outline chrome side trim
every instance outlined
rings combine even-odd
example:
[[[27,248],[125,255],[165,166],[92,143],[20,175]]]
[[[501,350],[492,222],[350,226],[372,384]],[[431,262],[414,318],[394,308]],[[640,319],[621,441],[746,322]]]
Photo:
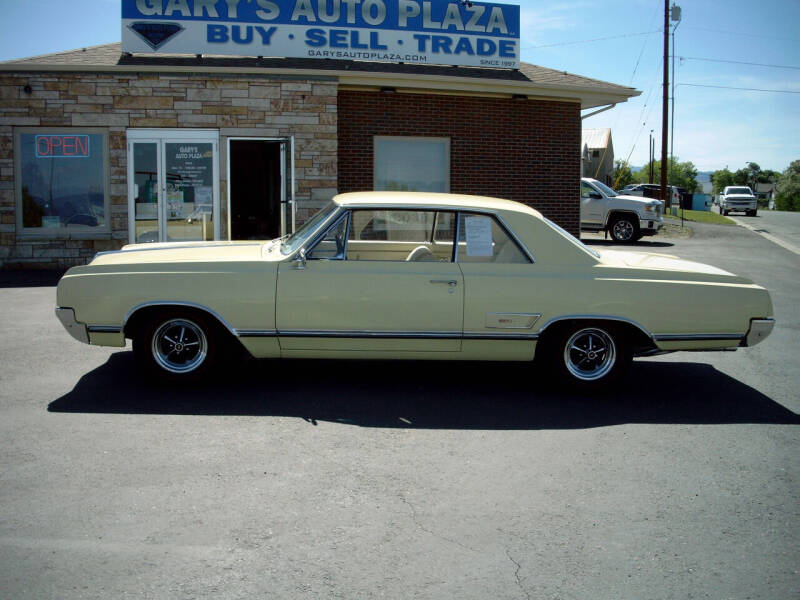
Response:
[[[278,335],[277,330],[267,330],[245,329],[236,329],[234,334],[238,337],[246,338],[253,337],[274,337]]]
[[[507,333],[507,334],[491,332],[492,333],[480,332],[465,332],[463,336],[463,340],[515,340],[534,341],[539,339],[540,335],[537,333]]]
[[[352,331],[342,330],[281,330],[277,332],[280,337],[299,337],[340,338],[369,339],[459,339],[463,336],[461,332],[409,332],[387,331],[362,331],[356,330]]]
[[[120,330],[124,331],[128,321],[136,312],[144,308],[156,306],[166,307],[171,306],[187,307],[197,309],[206,312],[215,318],[233,335],[237,335],[236,331],[219,313],[208,307],[197,303],[182,301],[152,301],[139,304],[128,311],[123,320]]]
[[[601,320],[622,322],[632,325],[638,329],[650,339],[655,342],[656,338],[641,324],[634,320],[617,316],[592,314],[576,314],[572,315],[566,315],[552,318],[545,323],[539,330],[540,335],[551,325],[555,323],[567,320]]]
[[[77,322],[73,309],[68,307],[57,307],[55,310],[55,315],[69,334],[75,339],[85,344],[89,344],[89,338],[87,328],[85,324]]]
[[[515,313],[495,312],[491,312],[486,315],[487,320],[485,326],[492,329],[532,329],[536,322],[542,317],[542,313]],[[511,325],[489,324],[489,319],[492,317],[496,317],[499,319],[505,317],[509,317],[512,319],[515,317],[529,318],[529,323],[521,325]]]
[[[744,335],[735,333],[723,334],[704,334],[697,333],[693,334],[656,334],[652,337],[657,341],[725,341],[729,340],[738,341],[743,339]]]
[[[522,340],[529,341],[539,339],[539,334],[508,333],[508,334],[480,332],[467,332],[463,334],[459,332],[406,332],[384,331],[353,331],[319,330],[283,330],[276,332],[279,337],[284,338],[294,337],[299,338],[335,338],[340,339],[344,338],[357,339],[454,339],[477,340]]]
[[[88,326],[87,328],[90,333],[120,333],[122,330],[122,328],[118,326]]]

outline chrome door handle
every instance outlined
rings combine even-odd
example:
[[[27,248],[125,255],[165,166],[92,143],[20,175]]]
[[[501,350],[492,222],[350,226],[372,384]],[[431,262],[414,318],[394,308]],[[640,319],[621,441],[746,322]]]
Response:
[[[456,286],[458,281],[454,280],[439,280],[433,279],[435,280],[430,280],[430,283],[435,284],[445,284],[451,286]]]

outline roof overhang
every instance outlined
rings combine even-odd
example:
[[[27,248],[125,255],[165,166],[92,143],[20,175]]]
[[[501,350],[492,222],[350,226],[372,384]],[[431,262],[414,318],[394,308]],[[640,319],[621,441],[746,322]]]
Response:
[[[126,65],[124,56],[117,64],[57,64],[28,61],[0,63],[0,72],[32,73],[36,72],[59,73],[154,73],[195,75],[236,75],[261,78],[297,78],[336,81],[344,88],[377,90],[388,88],[401,92],[524,98],[579,103],[582,110],[621,103],[642,93],[638,90],[621,86],[597,85],[575,85],[532,81],[523,77],[514,79],[483,77],[472,77],[462,71],[457,75],[399,72],[370,71],[363,63],[358,63],[356,68],[285,68],[270,66],[209,65],[203,58],[175,57],[176,64],[166,64],[162,61],[150,65],[145,58]]]

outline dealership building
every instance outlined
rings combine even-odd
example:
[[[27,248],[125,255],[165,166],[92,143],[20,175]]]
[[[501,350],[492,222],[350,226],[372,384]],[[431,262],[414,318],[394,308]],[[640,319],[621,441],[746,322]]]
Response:
[[[289,233],[338,193],[367,190],[412,190],[506,197],[532,206],[574,234],[579,234],[579,189],[582,117],[639,94],[633,89],[519,61],[519,7],[507,5],[409,0],[239,2],[206,0],[122,0],[122,42],[0,63],[0,267],[58,268],[88,262],[95,253],[135,242],[266,239]]]

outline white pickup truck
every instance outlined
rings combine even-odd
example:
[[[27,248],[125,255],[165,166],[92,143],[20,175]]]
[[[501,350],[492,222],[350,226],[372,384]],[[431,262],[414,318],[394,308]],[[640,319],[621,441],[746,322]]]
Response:
[[[721,215],[726,215],[732,211],[743,211],[750,216],[756,216],[757,212],[757,199],[750,188],[746,186],[729,186],[724,188],[723,192],[719,197],[719,207]]]
[[[653,199],[619,194],[598,180],[582,177],[581,185],[580,228],[584,231],[607,231],[615,241],[628,243],[638,241],[643,235],[655,235],[663,226],[663,205],[661,201]]]

